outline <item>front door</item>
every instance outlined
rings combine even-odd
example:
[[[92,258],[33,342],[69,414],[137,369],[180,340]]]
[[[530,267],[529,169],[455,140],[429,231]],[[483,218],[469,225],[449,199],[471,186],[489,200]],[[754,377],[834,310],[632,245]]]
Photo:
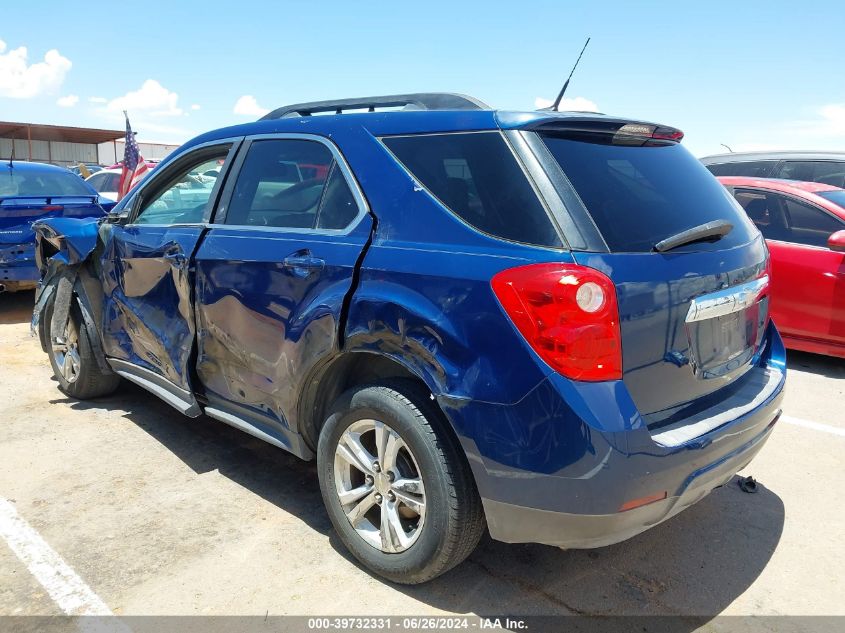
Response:
[[[301,455],[306,454],[292,419],[296,398],[311,367],[337,350],[343,300],[352,289],[354,269],[373,227],[362,195],[340,152],[325,138],[300,135],[248,138],[224,191],[215,218],[196,255],[198,345],[197,370],[210,405],[206,412]]]
[[[103,237],[104,247],[101,260],[104,293],[103,316],[103,334],[105,351],[114,369],[123,376],[141,384],[189,415],[199,415],[199,410],[192,393],[189,365],[195,334],[191,271],[191,258],[206,228],[208,219],[221,184],[216,177],[202,175],[223,163],[225,169],[236,144],[228,142],[192,150],[152,176],[137,194],[125,224],[105,225]]]
[[[845,254],[832,251],[827,247],[828,236],[837,231],[845,229],[845,223],[819,207],[785,194],[769,190],[736,188],[735,195],[767,240],[772,262],[771,315],[784,337],[812,342],[817,341],[845,347]]]

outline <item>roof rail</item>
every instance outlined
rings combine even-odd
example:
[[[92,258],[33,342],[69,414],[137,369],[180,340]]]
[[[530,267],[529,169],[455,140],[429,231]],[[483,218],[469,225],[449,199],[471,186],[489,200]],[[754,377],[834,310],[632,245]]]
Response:
[[[330,112],[341,114],[344,110],[363,109],[373,112],[378,108],[391,108],[411,106],[415,109],[428,110],[478,110],[491,109],[488,105],[472,97],[454,93],[414,93],[407,94],[344,99],[312,102],[283,106],[272,111],[259,120],[279,119],[284,117],[309,116],[315,113]]]

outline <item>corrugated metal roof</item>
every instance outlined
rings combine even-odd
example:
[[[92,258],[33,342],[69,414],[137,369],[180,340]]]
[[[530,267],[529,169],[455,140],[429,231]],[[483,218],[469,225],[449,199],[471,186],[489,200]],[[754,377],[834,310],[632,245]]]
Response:
[[[88,144],[96,144],[123,138],[126,131],[51,125],[0,121],[0,137],[25,140],[30,138],[34,141],[57,141]]]

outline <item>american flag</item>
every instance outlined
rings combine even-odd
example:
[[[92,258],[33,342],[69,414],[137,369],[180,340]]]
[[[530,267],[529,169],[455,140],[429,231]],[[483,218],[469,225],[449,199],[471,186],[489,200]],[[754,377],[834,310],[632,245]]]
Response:
[[[127,115],[126,118],[126,126],[125,151],[121,176],[118,189],[118,200],[122,199],[136,184],[142,180],[149,170],[147,165],[140,153],[138,145],[135,139],[135,135],[132,130]]]

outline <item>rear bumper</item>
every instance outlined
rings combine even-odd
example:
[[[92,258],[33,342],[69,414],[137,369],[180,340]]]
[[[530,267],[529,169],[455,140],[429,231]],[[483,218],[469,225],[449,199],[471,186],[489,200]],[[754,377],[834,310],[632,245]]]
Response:
[[[771,432],[780,414],[779,409],[756,437],[732,453],[690,474],[677,495],[630,510],[608,514],[593,515],[551,511],[505,503],[491,499],[484,499],[484,508],[491,535],[498,540],[506,542],[536,542],[565,548],[580,549],[601,547],[628,539],[672,517],[700,500],[714,489],[727,483],[734,474],[746,466],[760,450]],[[654,482],[656,486],[660,478],[658,473],[654,473]]]
[[[714,429],[673,446],[657,443],[621,383],[576,384],[553,374],[517,404],[505,406],[471,402],[457,403],[441,397],[441,405],[455,426],[466,452],[483,502],[491,537],[506,542],[537,542],[567,548],[595,548],[625,540],[669,518],[703,498],[748,464],[764,445],[780,414],[785,376],[783,343],[772,326],[767,349],[754,371],[770,373],[778,380],[763,401]],[[640,499],[660,499],[625,511]]]
[[[41,277],[35,262],[35,250],[34,243],[25,243],[12,245],[0,244],[0,283],[7,282],[37,282]]]

